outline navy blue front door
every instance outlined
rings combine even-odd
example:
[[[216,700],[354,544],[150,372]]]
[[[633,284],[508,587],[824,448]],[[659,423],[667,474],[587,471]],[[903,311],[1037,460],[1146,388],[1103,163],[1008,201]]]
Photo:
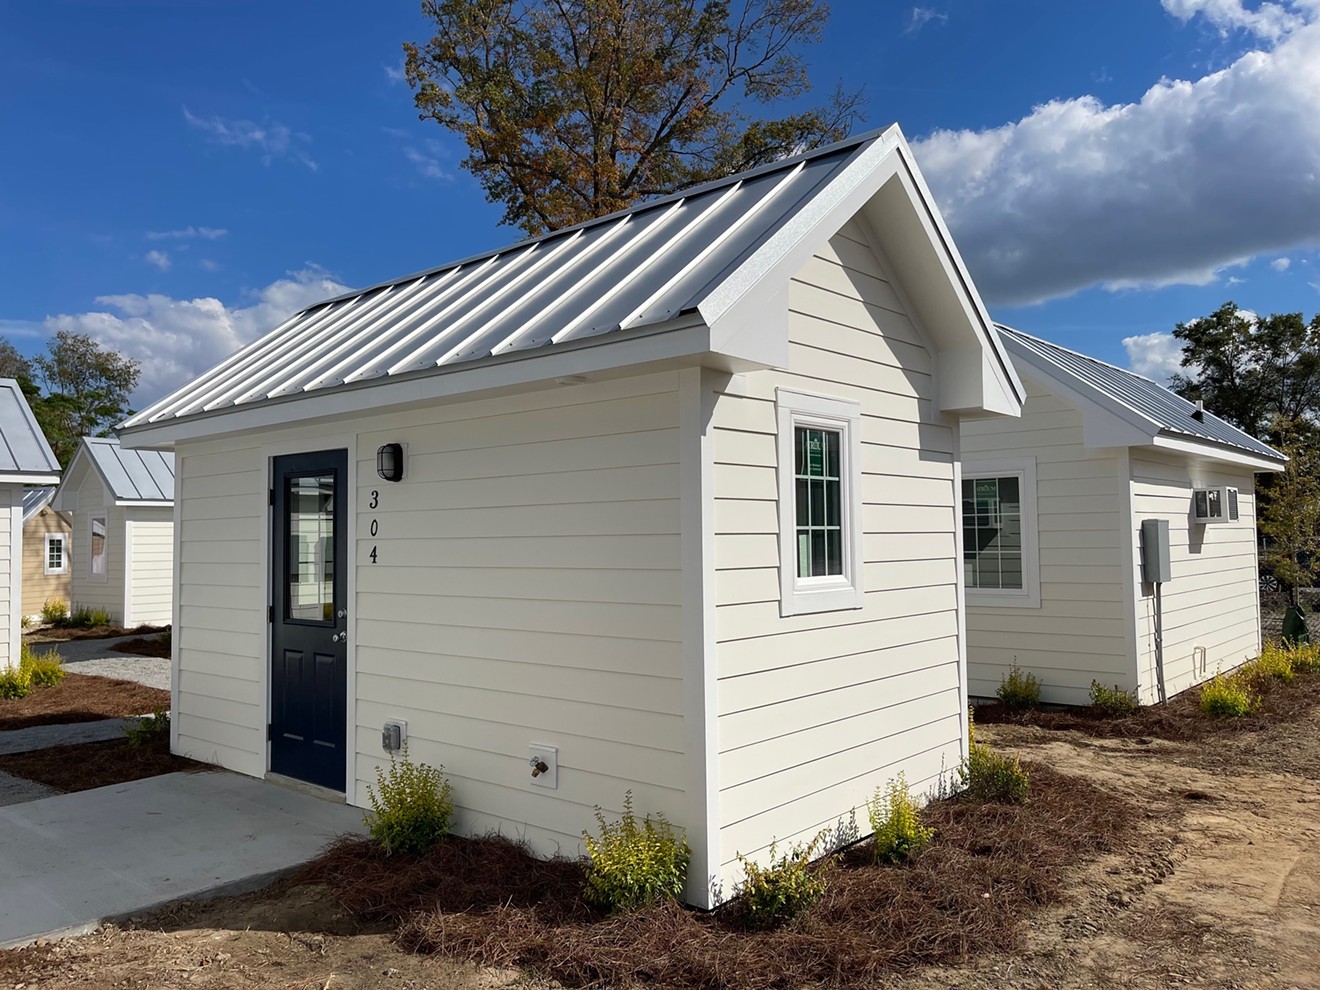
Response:
[[[346,498],[347,452],[340,450],[275,457],[272,508],[272,564],[270,768],[273,772],[343,792],[346,772]]]

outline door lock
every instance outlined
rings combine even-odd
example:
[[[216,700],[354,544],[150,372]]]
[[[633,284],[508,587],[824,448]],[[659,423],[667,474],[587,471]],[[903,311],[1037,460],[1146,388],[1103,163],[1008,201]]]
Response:
[[[347,609],[342,608],[337,611],[337,617],[340,619],[346,618],[347,614]]]
[[[339,643],[341,639],[346,639],[346,634],[334,633],[331,638],[333,643]]]

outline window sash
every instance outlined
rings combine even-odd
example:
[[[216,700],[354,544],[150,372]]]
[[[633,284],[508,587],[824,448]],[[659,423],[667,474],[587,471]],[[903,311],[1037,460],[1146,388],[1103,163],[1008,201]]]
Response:
[[[794,423],[794,478],[797,562],[797,577],[804,578],[842,576],[844,572],[843,545],[843,483],[841,475],[841,450],[844,439],[844,431]]]

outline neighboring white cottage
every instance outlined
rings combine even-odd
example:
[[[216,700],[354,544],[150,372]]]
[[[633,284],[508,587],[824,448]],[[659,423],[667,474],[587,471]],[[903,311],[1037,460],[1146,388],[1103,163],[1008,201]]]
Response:
[[[1029,395],[1020,420],[966,421],[962,427],[964,556],[970,686],[973,696],[992,697],[1013,662],[1041,679],[1043,701],[1086,705],[1092,681],[1134,692],[1146,704],[1170,696],[1258,654],[1261,642],[1254,486],[1254,473],[1282,471],[1287,459],[1268,446],[1144,377],[1005,327],[999,329]],[[1142,558],[1144,520],[1167,521],[1168,579],[1155,583]],[[1201,523],[1193,513],[1199,498],[1202,510],[1222,502],[1220,517]],[[1159,534],[1148,528],[1146,539],[1154,551]]]
[[[74,547],[70,593],[74,607],[102,608],[108,612],[112,622],[126,626],[169,624],[172,620],[174,546],[174,454],[121,449],[118,439],[84,436],[51,503],[54,509],[71,514]]]
[[[21,625],[23,613],[23,561],[24,487],[55,484],[59,479],[60,467],[17,382],[12,379],[0,379],[0,670],[18,664],[21,646]]]
[[[693,852],[688,898],[708,906],[716,878],[730,891],[738,852],[751,855],[833,825],[900,771],[919,789],[958,764],[967,747],[958,524],[957,424],[962,415],[1019,414],[1020,387],[897,127],[514,246],[314,305],[123,426],[125,445],[175,450],[181,490],[172,748],[253,776],[279,774],[318,784],[363,806],[392,723],[416,759],[443,765],[453,781],[463,830],[517,833],[542,853],[575,853],[596,804],[617,811],[630,788],[639,810],[661,811],[686,828]]]

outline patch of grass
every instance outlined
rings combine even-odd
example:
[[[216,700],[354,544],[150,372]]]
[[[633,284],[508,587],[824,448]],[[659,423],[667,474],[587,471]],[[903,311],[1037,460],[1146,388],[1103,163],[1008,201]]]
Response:
[[[1090,690],[1090,705],[1099,712],[1110,717],[1126,717],[1135,713],[1139,708],[1136,697],[1130,692],[1122,690],[1116,684],[1112,689],[1093,679]]]
[[[444,777],[442,769],[411,761],[406,742],[400,755],[391,754],[389,768],[376,767],[376,786],[367,788],[371,810],[365,819],[370,834],[386,855],[422,853],[447,835],[453,820],[454,810],[451,785]]]
[[[129,745],[134,747],[149,746],[162,741],[168,743],[170,732],[170,713],[166,708],[161,707],[154,710],[152,714],[136,719],[135,723],[125,726],[124,731]]]
[[[1199,707],[1205,714],[1215,718],[1240,718],[1253,713],[1259,705],[1261,699],[1251,688],[1247,680],[1239,676],[1225,676],[1217,673],[1212,679],[1201,686],[1199,697]]]
[[[57,626],[66,624],[69,617],[69,605],[61,599],[47,599],[43,605],[41,612],[42,622],[47,625]]]
[[[741,914],[745,925],[750,928],[767,929],[781,926],[802,917],[825,893],[833,863],[829,859],[813,867],[812,861],[829,833],[822,832],[806,845],[796,844],[786,853],[777,856],[777,844],[772,842],[768,854],[768,865],[763,867],[741,855],[737,857],[745,878],[735,887],[736,908]]]
[[[1015,662],[995,693],[999,700],[1007,709],[1020,711],[1039,707],[1041,689],[1039,680],[1031,673],[1023,671]]]
[[[682,896],[690,853],[687,843],[662,814],[648,815],[639,823],[633,811],[631,790],[625,794],[623,815],[618,822],[607,822],[599,806],[595,813],[599,829],[598,837],[584,831],[583,841],[589,860],[586,872],[586,900],[605,912],[626,912]]]
[[[873,854],[879,862],[899,863],[917,855],[929,845],[934,833],[932,829],[922,824],[919,809],[911,796],[904,776],[900,774],[896,780],[891,781],[883,788],[877,790],[874,796],[867,804],[867,813],[873,833]]]

